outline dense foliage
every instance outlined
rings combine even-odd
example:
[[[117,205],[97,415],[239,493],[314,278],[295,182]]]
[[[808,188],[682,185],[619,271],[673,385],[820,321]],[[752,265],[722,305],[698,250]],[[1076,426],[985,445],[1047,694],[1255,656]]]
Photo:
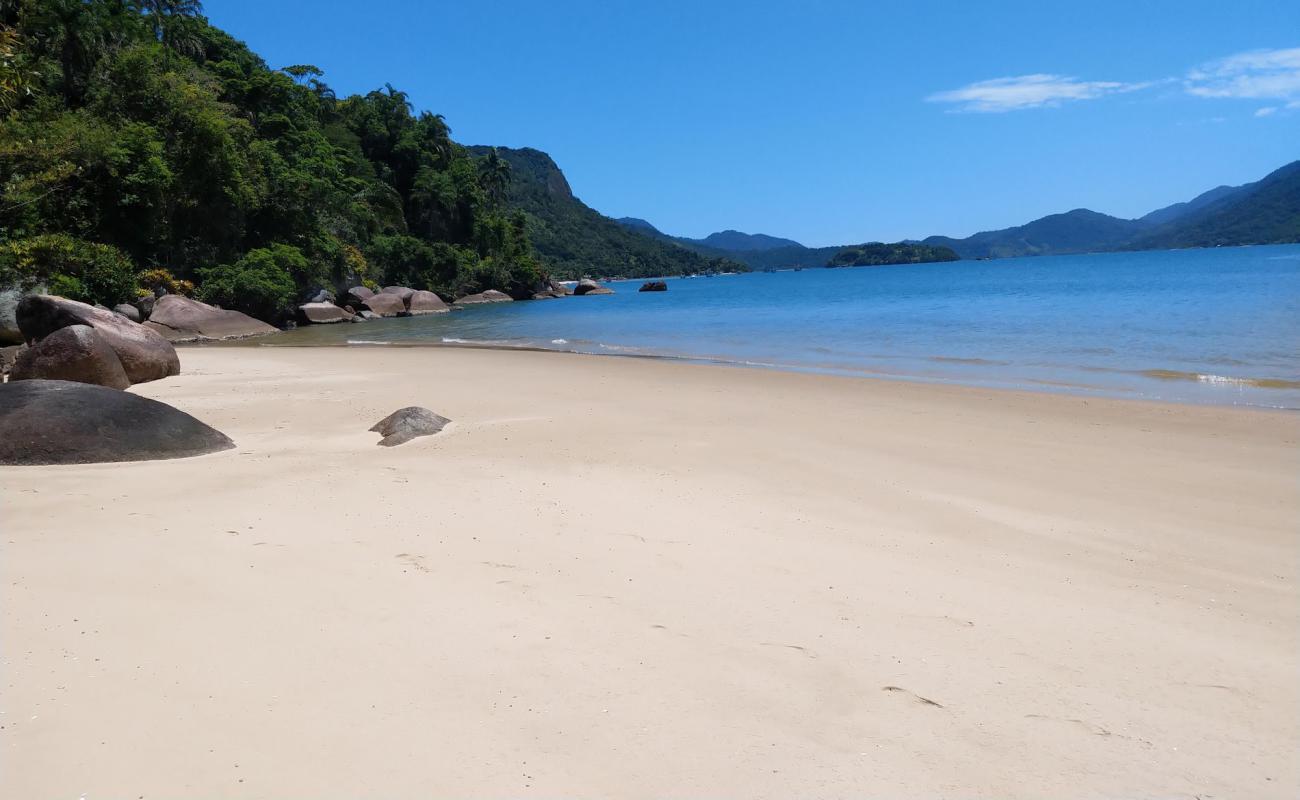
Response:
[[[405,94],[392,87],[339,99],[308,64],[271,70],[254,52],[202,18],[199,0],[10,0],[0,12],[0,284],[38,282],[85,300],[113,304],[144,290],[140,274],[160,268],[198,284],[199,295],[270,319],[280,314],[305,290],[318,286],[399,283],[455,296],[492,287],[526,295],[544,273],[530,245],[526,217],[503,206],[510,166],[491,151],[476,157],[452,140],[442,116],[414,112]]]
[[[827,267],[858,266],[871,266],[952,261],[959,260],[959,256],[947,247],[908,243],[898,243],[888,244],[875,242],[844,248],[834,255],[827,263]]]
[[[529,236],[539,256],[558,277],[577,278],[585,276],[640,277],[746,270],[744,265],[721,254],[706,254],[640,234],[588,207],[574,196],[561,170],[547,154],[531,148],[519,149],[472,147],[470,152],[487,157],[494,152],[509,165],[512,178],[504,192],[506,205],[527,215]]]

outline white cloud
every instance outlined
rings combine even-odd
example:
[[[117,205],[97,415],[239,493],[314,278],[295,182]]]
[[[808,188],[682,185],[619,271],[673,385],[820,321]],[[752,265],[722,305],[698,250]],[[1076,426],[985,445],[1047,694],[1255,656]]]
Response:
[[[932,94],[925,99],[930,102],[956,104],[956,111],[986,113],[993,113],[1035,108],[1058,106],[1064,102],[1093,99],[1112,94],[1133,91],[1149,87],[1150,83],[1126,83],[1102,81],[1082,81],[1076,78],[1049,74],[1034,74],[1021,76],[1000,78],[976,82],[961,88]]]
[[[1262,107],[1255,111],[1254,116],[1257,117],[1264,117],[1269,116],[1277,112],[1278,108],[1274,105],[1269,107]]]
[[[1184,83],[1187,92],[1196,96],[1210,98],[1230,98],[1289,101],[1288,108],[1300,103],[1300,48],[1260,50],[1241,53],[1204,64],[1188,73]]]

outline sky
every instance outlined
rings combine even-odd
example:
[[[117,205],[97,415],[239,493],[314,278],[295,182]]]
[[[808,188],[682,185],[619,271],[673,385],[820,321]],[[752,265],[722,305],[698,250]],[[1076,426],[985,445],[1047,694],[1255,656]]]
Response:
[[[579,199],[608,216],[638,216],[675,235],[701,237],[723,228],[788,237],[812,246],[973,234],[1080,207],[1131,218],[1220,185],[1250,182],[1300,157],[1300,2],[1271,0],[1030,2],[898,0],[894,2],[643,1],[377,0],[205,0],[205,12],[213,22],[249,44],[271,67],[314,63],[340,96],[392,85],[408,93],[417,109],[444,114],[458,142],[544,149],[560,165]]]

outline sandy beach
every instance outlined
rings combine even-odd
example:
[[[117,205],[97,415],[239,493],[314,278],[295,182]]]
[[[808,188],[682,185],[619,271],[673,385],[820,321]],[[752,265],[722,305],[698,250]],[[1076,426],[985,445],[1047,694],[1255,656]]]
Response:
[[[593,356],[442,348],[261,348],[184,348],[181,376],[130,389],[177,406],[232,436],[237,449],[188,460],[77,467],[0,468],[0,667],[0,796],[13,798],[314,797],[1295,797],[1300,788],[1299,416],[1289,413],[1092,399]],[[402,405],[423,405],[454,420],[445,432],[395,448],[377,448],[370,425]]]

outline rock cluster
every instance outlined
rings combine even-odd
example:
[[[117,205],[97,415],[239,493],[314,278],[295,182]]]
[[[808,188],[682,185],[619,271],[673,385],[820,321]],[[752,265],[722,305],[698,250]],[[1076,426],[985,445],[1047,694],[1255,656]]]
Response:
[[[117,375],[107,354],[110,350],[125,378],[132,384],[160,379],[179,373],[179,359],[172,343],[155,331],[111,311],[53,295],[27,295],[16,306],[16,321],[29,349],[20,357],[23,379],[50,378],[96,383],[108,380],[104,385],[114,385]],[[61,335],[48,345],[44,342],[58,331],[74,326],[92,329],[88,333],[84,331]],[[14,371],[21,366],[15,361]]]
[[[613,290],[603,286],[591,279],[582,279],[578,283],[573,292],[574,296],[601,295],[614,294]]]
[[[647,281],[639,288],[638,292],[662,292],[667,291],[668,287],[665,281]]]

